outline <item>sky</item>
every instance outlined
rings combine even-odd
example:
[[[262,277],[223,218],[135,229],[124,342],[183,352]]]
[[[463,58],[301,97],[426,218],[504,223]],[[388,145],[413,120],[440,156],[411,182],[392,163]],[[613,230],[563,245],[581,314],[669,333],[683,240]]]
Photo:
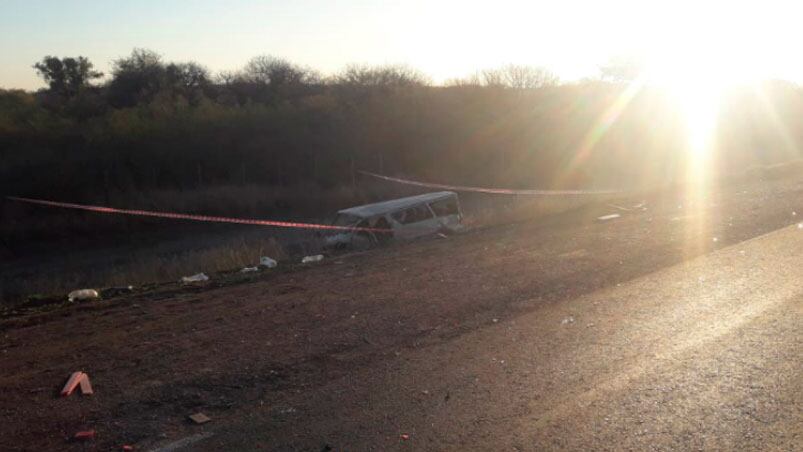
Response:
[[[535,1],[406,0],[402,1],[356,0],[221,1],[211,0],[0,0],[0,88],[38,89],[44,85],[30,66],[46,55],[88,57],[98,69],[108,74],[112,60],[129,54],[134,47],[155,50],[169,61],[197,61],[214,72],[239,69],[254,55],[272,55],[331,74],[350,64],[407,64],[429,75],[437,83],[508,63],[548,67],[566,81],[597,76],[599,66],[614,57],[633,56],[649,60],[657,79],[680,78],[679,66],[689,73],[731,78],[775,77],[803,83],[803,59],[797,46],[803,39],[797,24],[803,10],[794,0],[732,1],[569,0]]]

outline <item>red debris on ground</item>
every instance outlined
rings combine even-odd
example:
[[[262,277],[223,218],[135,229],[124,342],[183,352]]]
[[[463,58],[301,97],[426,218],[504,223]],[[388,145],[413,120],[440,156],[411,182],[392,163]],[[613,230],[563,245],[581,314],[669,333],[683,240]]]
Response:
[[[79,384],[83,376],[83,372],[77,371],[78,372],[73,372],[66,383],[61,392],[61,396],[68,396],[72,394],[72,393]]]
[[[78,440],[85,440],[94,439],[96,434],[95,430],[89,430],[85,431],[80,431],[76,433],[73,437],[73,439]]]
[[[93,394],[93,390],[88,376],[85,372],[82,378],[80,379],[79,384],[82,395],[89,395]]]
[[[65,397],[71,395],[80,384],[80,389],[82,394],[87,395],[93,394],[92,387],[88,376],[85,372],[77,371],[72,373],[61,392],[61,396]]]

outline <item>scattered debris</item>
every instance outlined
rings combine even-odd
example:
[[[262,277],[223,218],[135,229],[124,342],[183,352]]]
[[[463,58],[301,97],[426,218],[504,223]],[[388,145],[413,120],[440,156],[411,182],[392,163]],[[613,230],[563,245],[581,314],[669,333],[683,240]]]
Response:
[[[91,439],[94,439],[96,434],[95,430],[88,430],[84,431],[80,431],[74,434],[73,439],[76,440],[83,441]]]
[[[575,320],[573,316],[569,316],[562,319],[561,324],[563,325],[570,324],[575,322]]]
[[[324,257],[321,253],[317,255],[306,256],[302,259],[301,263],[309,263],[318,262],[322,261]]]
[[[410,436],[407,434],[401,434],[400,437],[401,440],[405,441],[410,439]]]
[[[82,377],[79,381],[79,385],[82,395],[89,395],[93,394],[93,390],[88,375],[84,372]]]
[[[211,418],[200,412],[196,413],[188,416],[189,419],[196,424],[201,425],[199,424],[204,424],[211,421]]]
[[[717,237],[713,237],[712,241],[714,242],[718,242],[719,239]]]
[[[208,281],[209,277],[203,273],[199,273],[191,276],[186,276],[181,278],[180,282],[185,283],[190,283]]]
[[[442,233],[438,232],[440,233],[437,233],[437,235],[438,237],[443,239],[447,239],[449,237],[446,234]]]
[[[247,273],[259,271],[257,267],[245,267],[239,271],[241,272],[239,273]]]
[[[99,298],[99,294],[96,290],[92,289],[81,289],[73,291],[68,294],[68,300],[69,302],[90,300]]]
[[[262,256],[260,259],[260,265],[265,267],[268,268],[273,268],[277,267],[278,263],[277,261],[271,258],[266,256]]]
[[[71,395],[80,384],[81,394],[88,395],[94,394],[87,374],[81,371],[77,371],[72,373],[62,390],[60,395],[65,397]]]
[[[630,210],[632,209],[628,208],[614,204],[607,204],[607,206],[623,211],[628,211],[626,212],[632,211]]]
[[[109,298],[133,292],[134,288],[132,285],[128,285],[129,286],[112,287],[101,289],[100,294],[102,298]]]
[[[134,450],[134,447],[131,445],[123,445],[121,449],[126,452],[129,452]]]
[[[618,218],[622,215],[614,213],[616,214],[610,214],[601,216],[597,218],[597,221],[603,222],[611,220]]]

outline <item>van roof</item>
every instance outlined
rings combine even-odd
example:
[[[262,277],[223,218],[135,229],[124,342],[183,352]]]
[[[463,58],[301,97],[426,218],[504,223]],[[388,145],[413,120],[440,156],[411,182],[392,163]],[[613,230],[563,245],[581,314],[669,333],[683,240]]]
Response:
[[[367,218],[388,213],[407,208],[420,204],[457,196],[455,192],[449,191],[440,191],[402,198],[348,208],[338,211],[339,214],[347,214],[362,218]]]

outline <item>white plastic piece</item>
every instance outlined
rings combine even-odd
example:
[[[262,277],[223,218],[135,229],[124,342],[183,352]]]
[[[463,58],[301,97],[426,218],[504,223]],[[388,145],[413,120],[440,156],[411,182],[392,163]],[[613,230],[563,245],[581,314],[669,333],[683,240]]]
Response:
[[[184,283],[188,283],[199,282],[208,281],[209,277],[203,273],[199,273],[191,276],[186,276],[181,278],[181,282]]]
[[[269,268],[274,268],[278,265],[277,261],[269,257],[265,256],[264,256],[260,258],[260,265]]]
[[[302,259],[301,263],[308,263],[319,262],[323,260],[324,256],[320,254],[316,255],[306,256]]]
[[[622,215],[618,214],[614,213],[615,214],[611,214],[598,217],[597,220],[602,222],[612,220],[620,217]]]
[[[240,273],[247,273],[259,271],[257,267],[246,267],[242,269],[241,268]]]
[[[92,289],[81,289],[73,291],[68,294],[68,301],[72,302],[77,301],[82,301],[95,299],[99,298],[99,294],[96,290]]]

